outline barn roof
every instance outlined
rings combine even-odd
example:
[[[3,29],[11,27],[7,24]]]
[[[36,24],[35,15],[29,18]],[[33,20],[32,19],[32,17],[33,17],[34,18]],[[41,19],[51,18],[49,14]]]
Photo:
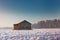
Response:
[[[31,24],[31,23],[25,20],[21,21],[23,22],[18,23],[18,24],[26,22],[30,24]]]

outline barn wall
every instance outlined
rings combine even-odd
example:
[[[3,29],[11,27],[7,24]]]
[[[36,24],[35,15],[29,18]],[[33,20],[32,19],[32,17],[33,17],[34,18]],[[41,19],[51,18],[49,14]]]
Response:
[[[31,24],[30,24],[26,22],[22,23],[20,23],[19,26],[20,28],[18,29],[26,29],[30,30],[31,28]]]
[[[18,24],[14,24],[14,30],[18,30],[19,28]]]

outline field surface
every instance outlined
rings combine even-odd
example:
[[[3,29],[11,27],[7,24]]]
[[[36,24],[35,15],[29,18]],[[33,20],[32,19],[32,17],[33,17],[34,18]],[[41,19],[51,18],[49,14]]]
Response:
[[[60,40],[60,29],[39,29],[27,30],[17,30],[5,29],[0,29],[0,40]]]

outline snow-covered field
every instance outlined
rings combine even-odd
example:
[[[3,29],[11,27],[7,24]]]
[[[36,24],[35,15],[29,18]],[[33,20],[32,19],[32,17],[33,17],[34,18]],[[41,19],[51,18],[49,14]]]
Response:
[[[4,29],[0,29],[0,40],[60,40],[60,29],[39,29],[27,30],[16,30]]]

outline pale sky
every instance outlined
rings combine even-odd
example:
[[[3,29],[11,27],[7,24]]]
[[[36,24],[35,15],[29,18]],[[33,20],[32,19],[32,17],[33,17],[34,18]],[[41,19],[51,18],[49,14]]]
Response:
[[[12,27],[14,23],[15,24],[18,23],[24,20],[26,20],[32,23],[37,23],[38,21],[52,19],[60,19],[60,1],[58,0],[0,0],[0,27]]]

